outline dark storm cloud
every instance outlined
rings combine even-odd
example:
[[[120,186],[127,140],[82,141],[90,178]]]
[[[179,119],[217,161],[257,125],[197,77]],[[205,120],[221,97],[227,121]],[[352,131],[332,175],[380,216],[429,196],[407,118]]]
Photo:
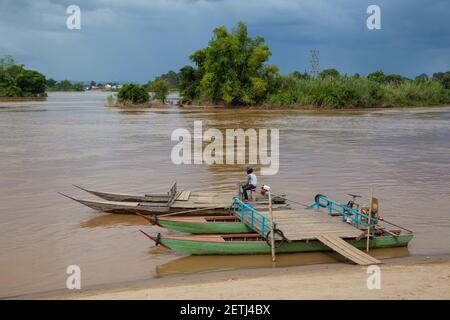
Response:
[[[278,64],[284,72],[307,69],[309,49],[321,49],[321,67],[335,67],[343,72],[364,74],[377,69],[413,76],[423,72],[429,73],[450,69],[450,25],[448,17],[450,2],[442,0],[423,1],[413,0],[394,1],[380,0],[371,1],[359,0],[325,1],[321,0],[136,0],[123,1],[119,0],[44,0],[40,1],[22,0],[1,0],[0,5],[0,54],[12,54],[18,61],[58,79],[101,80],[120,80],[144,82],[158,74],[187,64],[189,54],[207,44],[213,28],[223,24],[231,28],[240,20],[247,21],[251,35],[263,35],[273,52],[271,62]],[[382,30],[371,31],[366,28],[366,7],[371,4],[380,5],[382,12]],[[66,8],[73,3],[81,7],[82,13],[82,30],[68,30],[65,25],[67,17]]]

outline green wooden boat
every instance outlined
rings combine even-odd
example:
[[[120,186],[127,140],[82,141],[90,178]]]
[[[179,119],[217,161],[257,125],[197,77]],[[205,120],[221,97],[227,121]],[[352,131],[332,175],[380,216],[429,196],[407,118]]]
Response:
[[[171,230],[193,234],[232,234],[255,233],[252,229],[240,221],[237,217],[229,215],[217,216],[186,217],[163,217],[139,215],[150,223],[157,226]]]
[[[271,247],[267,243],[260,235],[255,233],[245,234],[209,235],[185,236],[163,236],[159,234],[155,236],[150,235],[141,230],[142,233],[151,239],[157,244],[171,249],[177,252],[195,255],[222,255],[257,254],[271,254]],[[277,253],[295,253],[302,252],[331,251],[331,249],[316,239],[309,239],[289,242],[285,242],[275,248]],[[413,237],[413,234],[399,234],[398,236],[386,235],[377,236],[370,240],[370,249],[380,248],[401,247],[406,247]],[[358,249],[365,249],[367,243],[366,239],[358,240],[354,239],[343,239]]]

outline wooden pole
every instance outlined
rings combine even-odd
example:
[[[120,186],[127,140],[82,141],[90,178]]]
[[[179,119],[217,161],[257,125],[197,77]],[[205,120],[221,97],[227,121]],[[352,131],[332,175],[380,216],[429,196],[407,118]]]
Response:
[[[275,252],[275,248],[274,229],[273,217],[272,204],[272,197],[270,189],[269,192],[269,209],[271,225],[271,230],[270,234],[271,238],[271,245],[272,261],[274,262],[276,261]]]
[[[367,237],[366,252],[369,252],[370,239],[371,223],[372,210],[373,202],[373,187],[371,187],[370,190],[370,200],[369,215],[367,233]]]

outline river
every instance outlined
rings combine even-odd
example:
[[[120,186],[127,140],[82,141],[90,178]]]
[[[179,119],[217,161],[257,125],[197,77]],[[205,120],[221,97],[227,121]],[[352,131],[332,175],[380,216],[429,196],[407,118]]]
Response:
[[[0,102],[0,297],[4,297],[62,289],[66,287],[66,270],[69,265],[77,265],[81,267],[82,287],[86,287],[163,277],[174,274],[251,267],[271,266],[270,257],[188,257],[156,247],[140,234],[139,228],[157,233],[158,228],[146,225],[140,217],[101,214],[61,196],[57,191],[84,198],[93,198],[70,186],[76,184],[98,190],[141,194],[166,191],[176,180],[180,189],[199,190],[224,190],[236,187],[236,182],[245,178],[242,165],[174,165],[170,156],[175,143],[171,141],[171,133],[178,128],[192,129],[194,120],[202,120],[205,128],[278,128],[280,132],[280,167],[277,175],[261,177],[259,183],[267,183],[290,198],[304,203],[312,202],[315,194],[320,193],[342,202],[348,201],[347,193],[358,193],[368,197],[370,185],[380,200],[380,212],[388,220],[414,230],[415,236],[408,249],[388,250],[378,254],[382,256],[450,254],[450,107],[439,107],[341,112],[307,113],[295,110],[203,109],[190,110],[172,106],[165,108],[126,111],[104,106],[107,93],[100,92],[50,93],[46,101]],[[337,257],[325,254],[295,254],[279,257],[278,266],[332,261]]]

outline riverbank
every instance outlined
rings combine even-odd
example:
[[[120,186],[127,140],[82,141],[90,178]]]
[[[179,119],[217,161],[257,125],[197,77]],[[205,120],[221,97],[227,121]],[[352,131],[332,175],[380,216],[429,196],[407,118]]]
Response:
[[[231,299],[243,300],[248,299],[450,299],[450,256],[437,256],[429,257],[414,257],[387,259],[380,265],[381,273],[381,289],[368,290],[367,285],[367,268],[346,263],[279,268],[253,269],[198,274],[187,276],[156,279],[148,283],[123,285],[119,287],[103,289],[94,289],[72,294],[62,294],[31,297],[38,299],[147,299],[152,300],[163,299],[218,299],[222,300]]]
[[[431,108],[450,107],[450,104],[446,104],[428,105],[424,106],[420,105],[398,106],[385,106],[355,107],[347,107],[337,108],[324,106],[320,107],[313,105],[273,105],[265,104],[248,106],[238,105],[208,104],[180,104],[179,107],[185,110],[212,110],[216,109],[231,110],[255,110],[276,111],[280,110],[285,111],[292,111],[310,113],[332,113],[359,112],[366,112],[380,110],[395,110],[393,109],[404,110],[426,108]]]

